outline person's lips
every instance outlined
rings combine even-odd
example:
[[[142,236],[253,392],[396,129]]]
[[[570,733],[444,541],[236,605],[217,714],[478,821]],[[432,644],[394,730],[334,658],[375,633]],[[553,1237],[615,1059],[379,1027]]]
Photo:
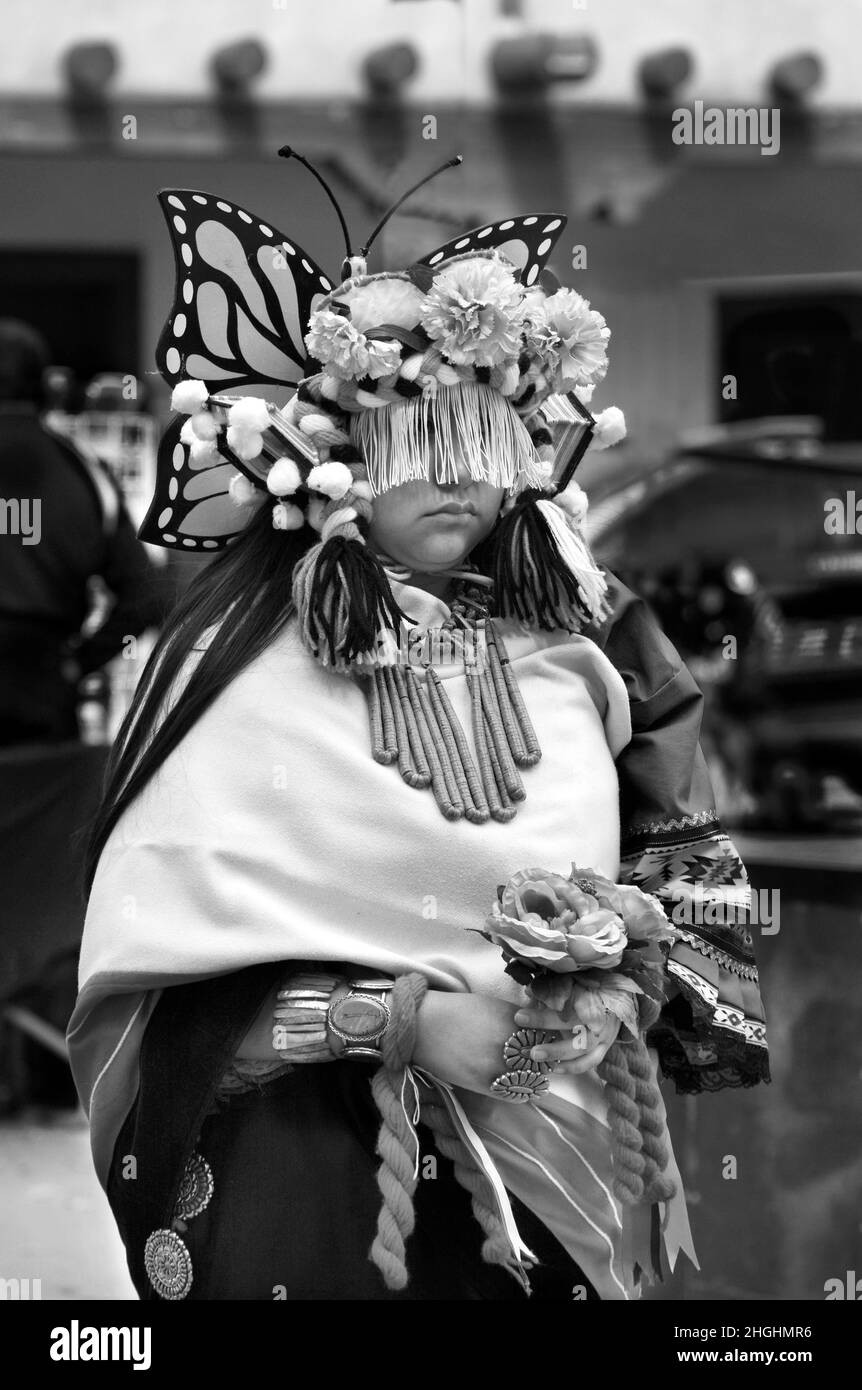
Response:
[[[428,513],[428,515],[450,514],[457,515],[476,515],[476,509],[473,503],[468,501],[450,501]]]

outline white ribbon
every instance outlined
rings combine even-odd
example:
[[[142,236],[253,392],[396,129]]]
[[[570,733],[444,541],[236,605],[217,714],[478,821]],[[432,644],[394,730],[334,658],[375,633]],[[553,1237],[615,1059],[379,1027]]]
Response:
[[[507,1192],[497,1169],[482,1140],[472,1126],[452,1087],[430,1073],[424,1073],[430,1083],[437,1087],[443,1096],[460,1136],[472,1154],[480,1168],[488,1178],[497,1202],[498,1211],[515,1258],[520,1264],[525,1258],[535,1263],[538,1258],[523,1241],[518,1230]]]

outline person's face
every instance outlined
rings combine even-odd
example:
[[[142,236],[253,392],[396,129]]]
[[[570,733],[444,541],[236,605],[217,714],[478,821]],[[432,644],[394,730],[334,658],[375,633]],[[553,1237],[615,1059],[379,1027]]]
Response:
[[[431,457],[430,480],[412,480],[388,489],[375,497],[369,531],[370,544],[414,572],[432,574],[457,567],[489,533],[497,520],[504,497],[504,489],[472,479],[465,464],[458,463],[458,482],[435,482],[436,457]]]

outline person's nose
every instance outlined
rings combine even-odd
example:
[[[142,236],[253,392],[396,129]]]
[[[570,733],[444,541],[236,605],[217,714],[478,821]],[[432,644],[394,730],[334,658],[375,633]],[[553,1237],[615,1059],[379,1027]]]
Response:
[[[439,484],[441,490],[449,492],[452,491],[459,491],[469,486],[473,480],[469,468],[463,460],[459,460],[457,464],[457,478],[448,475],[445,481]]]

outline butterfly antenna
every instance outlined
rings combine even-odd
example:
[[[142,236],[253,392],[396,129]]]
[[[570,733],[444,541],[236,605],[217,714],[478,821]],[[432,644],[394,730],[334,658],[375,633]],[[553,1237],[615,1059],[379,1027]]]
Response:
[[[348,259],[352,256],[349,234],[343,213],[331,189],[323,177],[309,161],[286,144],[278,150],[278,155],[285,158],[294,158],[310,172],[323,188],[334,208],[339,220],[345,243],[346,255]]]
[[[456,155],[434,170],[406,191],[386,213],[374,229],[361,251],[360,255],[365,258],[372,244],[388,221],[404,202],[422,187],[446,170],[459,165],[464,161],[462,155]]]

